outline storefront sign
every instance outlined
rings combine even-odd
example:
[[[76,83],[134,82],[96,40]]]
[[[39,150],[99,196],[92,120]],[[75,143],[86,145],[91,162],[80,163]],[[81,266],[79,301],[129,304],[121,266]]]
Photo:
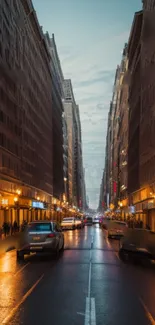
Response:
[[[44,209],[44,203],[42,202],[32,201],[32,208],[35,208]]]
[[[129,213],[134,214],[136,211],[135,206],[129,206]]]

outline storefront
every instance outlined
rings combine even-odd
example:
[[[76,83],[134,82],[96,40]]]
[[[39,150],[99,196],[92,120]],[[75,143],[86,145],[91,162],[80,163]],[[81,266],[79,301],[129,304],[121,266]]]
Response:
[[[14,200],[12,196],[5,196],[5,197],[1,195],[0,198],[0,227],[2,227],[3,223],[6,222],[11,222],[12,218],[13,220],[14,210]]]
[[[145,227],[149,226],[151,229],[151,230],[155,231],[155,198],[152,192],[151,191],[150,187],[149,187],[142,189],[133,194],[132,199],[133,202],[135,206],[136,211],[135,212],[135,217],[137,221],[139,220],[143,222],[143,226]]]
[[[30,200],[29,198],[25,198],[9,195],[11,196],[0,197],[0,226],[2,226],[4,222],[6,222],[12,224],[16,221],[19,227],[24,221],[29,222],[35,220],[42,220],[46,219],[50,217],[50,213],[49,206],[48,204],[43,202]]]
[[[44,220],[48,218],[50,218],[50,212],[48,206],[49,205],[45,203],[40,201],[32,201],[31,206],[31,210],[30,208],[31,214],[31,221],[36,220]]]
[[[0,227],[5,222],[13,224],[15,220],[19,226],[25,221],[29,222],[33,220],[41,220],[51,218],[52,214],[52,196],[38,189],[29,187],[29,186],[21,184],[16,184],[13,182],[8,181],[4,179],[0,181]]]

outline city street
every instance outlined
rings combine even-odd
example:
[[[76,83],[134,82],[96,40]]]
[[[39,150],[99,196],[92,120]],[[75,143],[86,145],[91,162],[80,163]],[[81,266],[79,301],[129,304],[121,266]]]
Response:
[[[19,325],[19,324],[26,325],[60,325],[64,324],[69,325],[138,325],[155,324],[155,310],[154,306],[155,296],[155,274],[153,269],[135,265],[125,265],[119,260],[118,253],[118,241],[109,241],[104,233],[97,225],[79,230],[65,232],[65,250],[58,260],[52,258],[33,255],[25,258],[25,262],[20,264],[16,262],[16,251],[9,252],[0,256],[0,324]]]

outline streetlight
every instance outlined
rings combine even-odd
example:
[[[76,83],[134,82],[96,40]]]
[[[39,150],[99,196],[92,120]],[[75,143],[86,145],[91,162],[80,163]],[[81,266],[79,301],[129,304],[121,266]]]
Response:
[[[18,195],[21,195],[21,190],[19,189],[17,189],[16,192]]]
[[[67,202],[67,179],[68,178],[64,177],[64,182],[65,192],[65,196]]]

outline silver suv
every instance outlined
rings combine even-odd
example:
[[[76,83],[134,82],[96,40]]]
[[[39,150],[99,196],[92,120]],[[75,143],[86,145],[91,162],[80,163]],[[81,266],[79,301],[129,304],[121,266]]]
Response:
[[[33,221],[35,222],[30,222],[26,227],[24,231],[21,236],[20,244],[20,248],[17,251],[17,260],[23,260],[25,254],[29,254],[33,252],[40,252],[42,253],[47,252],[52,254],[53,253],[58,256],[59,252],[64,250],[64,235],[61,229],[55,222],[47,221]]]

